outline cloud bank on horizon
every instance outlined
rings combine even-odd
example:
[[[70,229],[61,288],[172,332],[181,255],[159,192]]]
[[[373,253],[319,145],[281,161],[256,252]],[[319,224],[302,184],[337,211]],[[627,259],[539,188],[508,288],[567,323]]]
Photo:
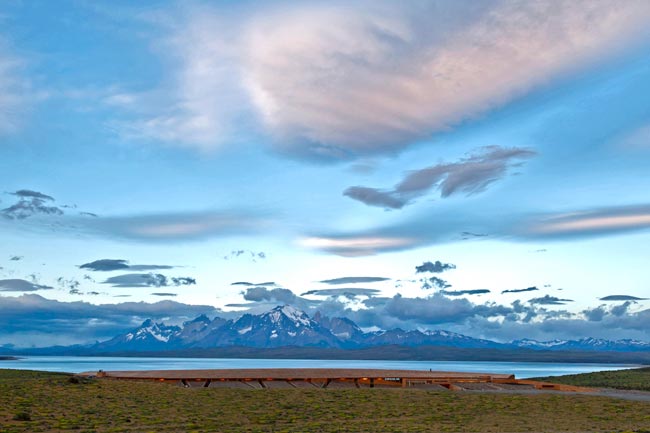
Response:
[[[137,322],[144,316],[188,318],[203,305],[226,308],[225,315],[259,311],[284,302],[309,311],[350,318],[365,327],[448,328],[459,332],[505,340],[526,336],[624,336],[649,339],[645,258],[650,255],[650,125],[650,3],[644,0],[491,0],[486,2],[430,0],[402,3],[386,1],[240,2],[218,3],[59,4],[38,0],[35,11],[20,1],[0,4],[0,244],[9,246],[0,262],[0,303],[17,315],[7,338],[47,342],[46,319],[61,320],[61,341],[76,326],[84,326],[83,338],[98,338]],[[27,314],[40,318],[32,328]]]

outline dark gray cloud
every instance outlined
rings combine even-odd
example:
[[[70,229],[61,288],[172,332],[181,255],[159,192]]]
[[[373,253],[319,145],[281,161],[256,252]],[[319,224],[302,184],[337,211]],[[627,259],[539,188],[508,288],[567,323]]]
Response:
[[[637,301],[648,300],[648,298],[640,298],[635,296],[627,295],[611,295],[600,298],[599,299],[599,300],[604,301]]]
[[[456,265],[448,263],[443,263],[439,261],[432,262],[428,261],[421,265],[416,267],[416,273],[440,273],[444,272],[448,270],[456,269]]]
[[[444,289],[452,287],[446,280],[434,276],[427,278],[421,280],[423,289],[431,289],[433,288]]]
[[[362,283],[368,283],[386,281],[390,280],[390,278],[381,277],[363,276],[358,277],[344,277],[324,280],[318,281],[321,283],[331,285],[349,284]]]
[[[34,198],[43,200],[54,201],[54,198],[48,195],[35,191],[23,189],[9,194],[22,198],[27,198],[31,199]]]
[[[562,299],[554,296],[546,295],[545,296],[531,299],[528,301],[530,304],[547,305],[564,305],[569,302],[575,302],[570,299]]]
[[[12,256],[8,259],[11,261],[19,261],[23,259],[25,257],[21,256]]]
[[[22,220],[37,215],[63,215],[63,210],[53,204],[54,198],[36,191],[26,190],[20,190],[8,194],[18,197],[18,201],[9,207],[0,210],[0,215],[8,219],[17,220]]]
[[[110,338],[138,326],[146,319],[165,320],[171,323],[179,323],[202,314],[210,316],[218,315],[229,318],[228,313],[222,312],[209,305],[189,305],[167,300],[152,303],[138,302],[128,302],[113,304],[102,304],[98,305],[80,301],[72,302],[63,302],[47,299],[32,293],[15,297],[0,297],[0,343],[13,343],[22,347],[33,345],[40,346],[49,346],[57,344],[89,343]]]
[[[440,293],[446,296],[454,296],[473,295],[490,293],[490,290],[486,289],[474,289],[472,290],[460,290],[452,291],[442,290]]]
[[[381,291],[377,289],[363,288],[337,288],[335,289],[320,289],[312,290],[302,293],[301,296],[312,295],[333,297],[339,296],[343,296],[349,298],[354,298],[360,296],[374,296],[380,293]]]
[[[177,295],[176,293],[162,292],[155,292],[150,294],[153,296],[164,297],[176,297]]]
[[[129,261],[122,259],[102,259],[80,265],[79,268],[95,271],[104,271],[127,270],[143,271],[172,269],[175,266],[165,265],[129,265]]]
[[[79,268],[84,269],[88,269],[94,271],[109,271],[129,269],[128,261],[121,259],[102,259],[80,265],[79,264]]]
[[[231,283],[231,285],[236,286],[261,286],[265,287],[272,286],[276,286],[278,285],[274,282],[270,282],[254,283],[242,281],[237,281],[239,282],[235,282]]]
[[[468,196],[485,191],[489,185],[504,177],[510,168],[521,166],[524,160],[537,155],[533,150],[522,148],[505,148],[497,146],[489,146],[480,149],[454,163],[442,163],[422,169],[412,171],[399,183],[391,190],[384,190],[360,186],[353,186],[344,191],[344,195],[370,206],[375,206],[390,209],[400,209],[431,190],[436,190],[440,192],[440,197],[445,198],[458,193],[462,193]]]
[[[296,305],[298,298],[291,290],[280,288],[269,289],[265,287],[253,287],[247,289],[242,293],[245,300],[255,302],[270,301]]]
[[[385,191],[370,187],[357,186],[353,186],[348,188],[344,191],[343,195],[368,205],[388,209],[401,209],[408,203],[394,192]]]
[[[617,317],[621,317],[626,315],[630,313],[630,308],[633,304],[633,301],[627,301],[622,304],[614,306],[609,306],[603,305],[593,308],[587,309],[582,312],[587,320],[592,321],[598,322],[603,320],[610,316]]]
[[[501,292],[502,294],[509,293],[518,293],[527,292],[536,291],[540,290],[535,286],[533,286],[523,289],[516,289],[504,290]]]
[[[53,287],[42,285],[36,283],[21,279],[2,279],[0,282],[0,292],[27,292],[41,290],[48,290],[53,289]]]
[[[134,288],[141,287],[164,287],[175,286],[192,285],[196,284],[196,280],[189,277],[172,277],[170,278],[162,274],[148,273],[134,273],[130,274],[125,274],[111,277],[106,279],[102,284],[109,284],[113,287],[130,287]]]

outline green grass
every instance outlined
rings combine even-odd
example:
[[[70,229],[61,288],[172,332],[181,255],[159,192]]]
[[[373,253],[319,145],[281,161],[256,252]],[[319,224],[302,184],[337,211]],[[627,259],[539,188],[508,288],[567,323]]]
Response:
[[[358,389],[320,390],[316,389],[252,390],[196,388],[189,389],[163,383],[96,380],[73,383],[67,375],[20,371],[0,370],[0,432],[157,432],[576,432],[650,432],[650,404],[585,395],[549,394],[529,395],[450,392],[392,389]]]
[[[650,367],[635,369],[608,371],[571,375],[535,378],[535,380],[539,380],[552,382],[579,386],[598,387],[632,390],[637,390],[650,391]]]

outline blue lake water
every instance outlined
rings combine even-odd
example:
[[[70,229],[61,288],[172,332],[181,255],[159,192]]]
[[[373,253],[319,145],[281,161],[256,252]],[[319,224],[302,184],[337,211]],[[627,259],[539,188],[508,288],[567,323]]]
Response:
[[[370,360],[314,360],[282,359],[236,359],[214,358],[152,358],[120,357],[95,357],[29,356],[18,360],[0,361],[0,368],[21,369],[76,373],[88,371],[135,370],[215,369],[240,368],[366,368],[449,371],[515,374],[517,378],[524,378],[540,376],[573,374],[607,370],[612,370],[638,367],[636,365],[618,364],[507,362],[471,361],[392,361]]]

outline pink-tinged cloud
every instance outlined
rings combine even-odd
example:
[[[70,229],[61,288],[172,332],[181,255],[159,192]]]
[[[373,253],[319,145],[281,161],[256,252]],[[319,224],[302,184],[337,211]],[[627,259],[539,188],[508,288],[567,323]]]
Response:
[[[569,236],[592,235],[615,233],[636,230],[650,229],[650,206],[632,206],[625,207],[606,208],[545,218],[528,225],[525,231],[532,236]]]
[[[399,151],[410,144],[502,106],[554,80],[566,77],[633,47],[637,41],[649,38],[650,2],[643,0],[505,0],[486,2],[472,0],[405,2],[373,1],[354,2],[313,2],[273,3],[255,7],[241,6],[237,13],[224,14],[203,6],[170,16],[167,40],[153,42],[171,66],[167,84],[142,95],[117,95],[106,102],[123,106],[133,117],[117,126],[129,138],[142,138],[208,150],[235,142],[245,133],[272,135],[277,150],[299,157],[339,159]]]

